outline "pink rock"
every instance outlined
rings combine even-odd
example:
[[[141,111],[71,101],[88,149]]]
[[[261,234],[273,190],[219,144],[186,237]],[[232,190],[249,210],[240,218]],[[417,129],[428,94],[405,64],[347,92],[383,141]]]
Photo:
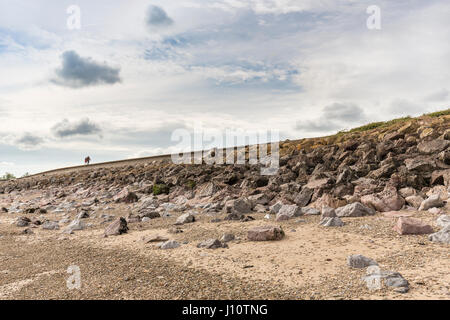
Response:
[[[395,187],[390,186],[386,186],[386,188],[381,192],[377,194],[366,195],[361,198],[361,202],[365,205],[373,208],[378,211],[382,212],[397,211],[401,209],[405,203],[405,201],[398,193]]]
[[[138,198],[136,194],[132,192],[129,191],[128,188],[125,188],[117,194],[113,199],[116,202],[132,203],[138,201]]]
[[[400,217],[397,222],[393,229],[402,235],[409,234],[428,234],[433,233],[433,230],[431,226],[423,222],[422,220],[413,218],[401,217]]]

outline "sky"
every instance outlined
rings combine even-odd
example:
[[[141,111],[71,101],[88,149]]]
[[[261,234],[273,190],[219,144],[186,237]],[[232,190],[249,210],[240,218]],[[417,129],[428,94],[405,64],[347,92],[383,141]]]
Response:
[[[207,132],[223,132],[227,129],[253,133],[270,129],[279,132],[280,140],[328,135],[370,122],[447,109],[450,104],[450,2],[446,0],[201,0],[158,1],[75,0],[0,0],[0,174],[11,172],[17,176],[65,166],[81,164],[87,154],[96,162],[178,152],[181,145],[171,137],[177,129],[191,130],[200,126]],[[377,22],[378,28],[368,27],[368,20]],[[379,16],[371,9],[374,5],[379,9]]]

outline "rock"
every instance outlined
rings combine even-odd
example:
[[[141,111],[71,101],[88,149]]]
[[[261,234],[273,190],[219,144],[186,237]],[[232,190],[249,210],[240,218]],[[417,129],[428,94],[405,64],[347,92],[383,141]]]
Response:
[[[123,190],[116,195],[113,199],[116,202],[130,203],[137,202],[138,200],[138,198],[136,194],[132,192],[130,192],[128,188],[124,188]]]
[[[393,211],[397,211],[401,209],[405,203],[405,201],[398,193],[395,187],[387,186],[383,191],[377,194],[366,195],[361,197],[361,203],[378,211],[382,212]]]
[[[254,208],[253,209],[255,212],[260,213],[265,213],[267,210],[265,206],[261,204],[256,204]]]
[[[90,217],[89,213],[88,212],[83,210],[84,211],[80,212],[76,218],[76,219],[80,220],[78,219],[85,219]]]
[[[369,215],[373,215],[375,214],[375,210],[366,206],[365,206],[359,202],[355,202],[342,207],[338,208],[335,210],[338,217],[359,217]]]
[[[446,169],[448,170],[439,170],[433,171],[431,175],[431,179],[430,183],[432,186],[437,185],[442,185],[449,186],[450,184],[450,169]]]
[[[318,209],[310,207],[303,207],[305,208],[301,208],[301,211],[303,215],[320,215],[321,213]]]
[[[361,279],[366,282],[368,289],[373,290],[378,290],[382,289],[384,285],[388,287],[397,289],[401,289],[400,292],[406,293],[409,289],[409,284],[407,280],[403,278],[403,276],[399,272],[385,271],[380,270],[377,266],[370,266],[367,271],[367,275]]]
[[[16,221],[16,226],[20,227],[24,227],[28,226],[31,221],[29,218],[25,217],[19,217]]]
[[[158,242],[165,242],[169,240],[169,239],[163,236],[157,235],[152,235],[150,236],[146,236],[142,237],[142,241],[145,243]]]
[[[254,207],[257,205],[266,205],[270,201],[268,197],[265,194],[261,193],[259,194],[253,195],[248,197],[248,199],[251,203],[252,207]]]
[[[393,229],[398,233],[401,235],[414,234],[429,234],[433,232],[433,230],[431,226],[427,224],[425,224],[421,219],[402,217],[398,219],[397,223],[394,227]]]
[[[127,222],[124,217],[120,217],[113,221],[105,230],[105,236],[111,236],[120,235],[127,232],[128,230]]]
[[[138,212],[139,217],[143,218],[152,219],[158,218],[161,217],[160,213],[151,208],[141,208]]]
[[[295,197],[294,201],[298,206],[303,207],[307,205],[308,205],[311,200],[312,196],[314,192],[314,189],[311,189],[307,187],[303,187],[300,193]]]
[[[159,245],[159,248],[162,249],[172,249],[180,247],[180,245],[177,241],[173,240],[169,240]]]
[[[283,203],[279,201],[273,205],[269,207],[270,212],[273,214],[277,214],[283,205]]]
[[[47,230],[58,230],[59,228],[59,224],[57,222],[51,221],[45,221],[42,225],[42,229]]]
[[[238,199],[230,200],[225,203],[224,210],[225,213],[240,214],[247,213],[251,212],[252,208],[252,206],[250,202],[247,198],[240,198]]]
[[[64,230],[63,232],[66,233],[71,234],[74,232],[72,231],[84,230],[86,227],[85,223],[82,221],[78,219],[76,219],[70,223]]]
[[[3,213],[8,213],[9,212],[7,208],[3,207],[2,207],[0,211]]]
[[[429,236],[429,240],[433,242],[439,243],[450,244],[450,225],[448,225],[439,231],[430,235]]]
[[[130,213],[127,217],[126,219],[127,223],[136,223],[141,222],[141,217]]]
[[[187,223],[192,223],[196,221],[195,216],[189,213],[185,213],[177,218],[175,225],[181,225]]]
[[[419,210],[423,211],[427,210],[431,208],[438,207],[442,207],[444,206],[444,202],[441,199],[439,194],[435,194],[433,195],[432,195],[427,199],[422,202],[419,208]]]
[[[347,264],[349,267],[356,268],[365,268],[372,265],[378,265],[375,261],[362,255],[358,254],[354,255],[351,255],[347,257]]]
[[[280,215],[287,215],[290,217],[295,217],[300,216],[303,214],[301,210],[301,208],[296,205],[283,205],[280,209],[278,213]]]
[[[220,241],[224,242],[224,243],[232,241],[235,239],[235,235],[230,233],[228,233],[224,234],[221,238]]]
[[[421,204],[424,200],[421,196],[417,195],[413,195],[405,198],[406,203],[411,206],[417,209],[419,208]]]
[[[257,227],[250,230],[248,230],[248,235],[247,233],[248,240],[253,241],[264,241],[279,240],[283,239],[285,234],[283,230],[279,227],[271,226],[264,226],[262,227]]]
[[[319,223],[319,225],[326,227],[335,227],[335,226],[339,227],[344,225],[344,222],[338,217],[324,217]]]
[[[335,209],[327,206],[323,206],[321,212],[321,218],[328,218],[337,217]]]
[[[214,183],[210,182],[208,182],[198,187],[198,189],[196,192],[196,196],[199,198],[210,197],[217,193],[219,189]]]
[[[436,165],[434,161],[429,158],[425,157],[418,157],[414,158],[410,158],[405,160],[404,162],[408,171],[415,171],[422,172],[431,171]]]
[[[173,227],[168,229],[168,233],[176,234],[181,233],[184,231],[181,228],[177,227]]]
[[[419,152],[423,154],[429,154],[438,153],[444,150],[450,146],[450,141],[446,140],[438,139],[433,139],[435,140],[420,142],[417,146]]]
[[[441,215],[437,218],[436,223],[438,226],[444,228],[450,225],[450,215],[446,215],[444,214],[442,215]]]
[[[226,243],[222,243],[220,240],[216,239],[208,239],[198,244],[197,247],[198,248],[214,249],[221,248],[228,248],[228,246]]]

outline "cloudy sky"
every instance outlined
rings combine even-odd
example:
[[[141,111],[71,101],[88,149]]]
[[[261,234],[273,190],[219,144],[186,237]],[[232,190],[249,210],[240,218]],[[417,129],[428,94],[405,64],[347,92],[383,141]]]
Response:
[[[191,0],[169,1],[66,0],[0,0],[0,174],[7,171],[17,175],[81,163],[87,154],[96,162],[177,151],[177,142],[170,139],[175,129],[190,129],[201,124],[205,130],[243,129],[252,132],[269,128],[279,130],[282,139],[320,136],[374,121],[444,109],[450,105],[450,2],[446,0]],[[366,9],[374,4],[380,8],[381,30],[368,29],[367,22],[373,12]]]

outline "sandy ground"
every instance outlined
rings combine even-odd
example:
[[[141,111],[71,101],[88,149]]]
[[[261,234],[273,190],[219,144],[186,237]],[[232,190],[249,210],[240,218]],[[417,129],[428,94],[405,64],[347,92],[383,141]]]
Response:
[[[257,220],[248,222],[210,222],[215,216],[199,214],[196,222],[181,226],[182,233],[172,234],[167,231],[173,224],[180,213],[175,213],[170,217],[154,219],[148,222],[129,224],[130,231],[124,235],[105,238],[102,233],[107,224],[98,219],[89,218],[84,221],[93,225],[86,230],[78,231],[71,235],[64,234],[59,230],[53,231],[34,228],[34,234],[24,235],[23,229],[12,224],[18,215],[0,213],[0,299],[446,299],[450,299],[450,251],[448,245],[431,243],[426,235],[410,236],[400,236],[391,229],[396,220],[379,215],[359,218],[343,218],[346,226],[338,228],[326,228],[318,226],[319,216],[305,216],[282,222],[267,221],[262,214],[251,214]],[[352,254],[362,254],[377,261],[382,269],[400,272],[410,282],[410,291],[405,294],[396,293],[391,290],[369,291],[360,279],[365,273],[365,269],[351,269],[346,264],[346,257]],[[260,242],[251,242],[246,239],[247,229],[266,224],[282,226],[287,235],[282,241]],[[229,249],[201,249],[196,247],[199,242],[211,238],[219,238],[225,233],[232,233],[238,238],[228,243]],[[152,235],[159,235],[181,242],[180,248],[166,250],[157,249],[157,243],[144,243],[141,238]],[[66,271],[71,264],[80,267],[81,289],[69,289],[66,282],[71,275]],[[125,217],[130,209],[125,205],[120,205],[104,213]],[[437,217],[427,211],[413,214],[433,224]],[[46,214],[47,219],[60,220],[62,215]]]

